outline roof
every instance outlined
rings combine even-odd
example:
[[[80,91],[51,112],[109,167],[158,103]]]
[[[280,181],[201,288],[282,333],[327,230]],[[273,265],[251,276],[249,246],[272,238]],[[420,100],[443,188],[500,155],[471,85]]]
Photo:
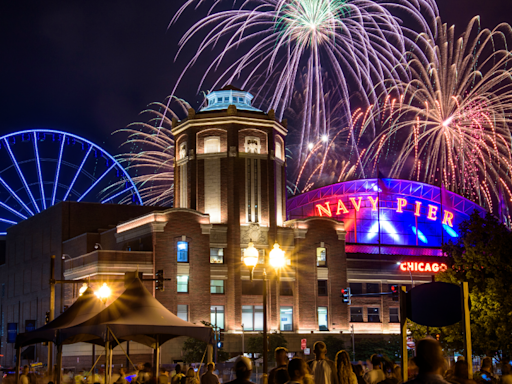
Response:
[[[157,340],[161,344],[173,338],[181,336],[189,336],[206,342],[210,341],[212,328],[188,322],[179,318],[162,305],[145,287],[141,280],[136,277],[121,295],[104,310],[88,320],[74,327],[68,328],[60,332],[60,343],[67,344],[78,342],[90,342],[100,336],[103,340],[113,342],[131,340],[154,348]]]
[[[252,106],[252,100],[254,96],[248,92],[243,91],[233,86],[226,86],[220,90],[214,91],[208,94],[206,97],[208,101],[208,105],[200,110],[200,112],[223,110],[227,110],[229,105],[233,105],[239,110],[262,112],[261,110]]]
[[[32,344],[49,341],[56,342],[58,331],[65,328],[74,326],[88,320],[105,309],[105,305],[96,296],[89,287],[66,311],[52,321],[42,327],[30,332],[20,333],[16,339],[16,346],[21,347]]]

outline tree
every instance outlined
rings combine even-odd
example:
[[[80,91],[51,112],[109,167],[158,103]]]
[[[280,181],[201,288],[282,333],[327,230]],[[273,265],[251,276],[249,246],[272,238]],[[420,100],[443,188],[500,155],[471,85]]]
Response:
[[[273,333],[268,335],[268,362],[275,362],[274,352],[277,347],[287,347],[287,341],[284,336],[280,333]],[[261,354],[263,353],[263,335],[261,334],[254,337],[250,337],[248,340],[247,352],[254,354],[256,353]]]
[[[207,362],[205,353],[207,345],[208,344],[204,342],[193,338],[187,338],[184,343],[182,349],[184,353],[183,356],[184,362],[188,364],[193,363],[200,363],[203,359],[203,363]],[[229,353],[225,352],[221,347],[217,352],[217,356],[218,362],[226,361],[229,357]],[[212,326],[210,322],[201,321],[204,325],[208,326]]]
[[[382,355],[385,359],[392,361],[398,360],[400,356],[400,335],[391,335],[388,339],[372,338],[360,338],[355,340],[355,350],[356,354],[355,361],[364,361],[371,358],[370,357],[374,354]]]
[[[475,354],[495,356],[506,359],[511,357],[510,351],[512,344],[512,323],[510,319],[512,312],[512,258],[512,233],[492,215],[488,213],[482,218],[476,210],[470,217],[460,225],[460,236],[456,242],[450,242],[442,247],[443,251],[450,259],[451,268],[437,276],[437,280],[458,284],[462,282],[468,282],[471,304],[470,314],[473,350]],[[437,330],[440,334],[440,341],[451,349],[459,351],[462,349],[462,342],[461,323]],[[416,333],[422,328],[415,328]]]
[[[342,339],[338,337],[330,335],[325,337],[324,336],[323,341],[326,345],[327,349],[327,357],[334,362],[337,352],[344,349],[344,343]]]

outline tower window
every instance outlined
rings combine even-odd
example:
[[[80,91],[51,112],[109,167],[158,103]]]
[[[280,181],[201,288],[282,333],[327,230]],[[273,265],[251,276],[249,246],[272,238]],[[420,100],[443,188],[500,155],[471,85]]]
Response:
[[[275,157],[281,159],[282,161],[282,146],[280,142],[276,141],[275,146]]]
[[[260,154],[261,145],[260,144],[260,139],[257,137],[250,136],[246,136],[245,139],[245,152],[247,153],[251,153]]]
[[[316,250],[317,262],[317,266],[322,267],[326,266],[326,248],[324,247],[318,247]]]
[[[179,241],[177,244],[177,262],[182,262],[187,263],[189,262],[188,255],[188,242],[184,241]]]
[[[186,143],[181,143],[179,147],[179,159],[184,159],[186,157],[187,153],[187,147]]]
[[[204,153],[219,153],[220,151],[220,137],[216,136],[212,136],[204,139]]]

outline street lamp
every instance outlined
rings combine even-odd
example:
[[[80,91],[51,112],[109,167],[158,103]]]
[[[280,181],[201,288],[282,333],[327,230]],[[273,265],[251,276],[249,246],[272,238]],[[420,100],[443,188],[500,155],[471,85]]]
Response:
[[[82,287],[79,290],[79,296],[82,296],[85,291],[86,291],[88,287],[87,283],[83,283]]]
[[[265,265],[263,267],[263,290],[262,294],[263,298],[263,370],[262,383],[267,384],[268,359],[267,320],[267,277]],[[280,248],[278,243],[276,242],[273,248],[269,254],[269,265],[277,271],[284,266],[286,262],[285,257],[285,253]],[[245,265],[251,269],[251,282],[253,279],[253,274],[255,266],[257,265],[259,254],[252,241],[250,241],[247,248],[244,252],[243,260]]]

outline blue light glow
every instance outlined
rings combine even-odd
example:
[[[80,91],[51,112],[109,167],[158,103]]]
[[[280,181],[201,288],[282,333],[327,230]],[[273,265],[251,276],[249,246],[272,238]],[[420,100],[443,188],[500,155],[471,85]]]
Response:
[[[46,204],[44,191],[42,177],[40,161],[39,153],[38,149],[36,132],[34,132],[34,146],[35,156],[37,167],[37,171],[40,187],[41,197],[43,208],[44,211],[46,208]]]
[[[443,224],[443,227],[448,234],[452,237],[459,237],[459,236],[456,231],[452,228],[445,224]]]
[[[0,202],[0,206],[1,206],[9,211],[14,214],[18,216],[23,219],[27,219],[28,218],[19,212],[15,210],[9,206],[2,202]]]
[[[108,198],[102,201],[101,200],[101,204],[103,204],[113,199],[130,190],[134,188],[134,186],[131,186],[131,187],[124,189],[116,194],[112,196],[108,197]]]
[[[379,227],[379,222],[377,221],[373,223],[368,232],[367,237],[368,240],[371,240],[378,235]]]
[[[14,221],[2,218],[0,218],[0,222],[3,222],[14,225],[18,223],[16,222],[14,222]]]
[[[428,244],[428,240],[425,236],[418,228],[418,231],[415,226],[412,226],[411,228],[414,234],[417,235],[419,240],[425,244]],[[417,233],[416,232],[417,230]]]
[[[16,200],[29,212],[31,216],[35,215],[21,199],[9,186],[0,176],[0,183],[4,184],[3,185]]]
[[[96,186],[108,173],[109,172],[114,168],[116,164],[115,163],[111,165],[108,170],[107,170],[90,186],[85,193],[80,196],[77,200],[77,202],[79,202]]]
[[[83,168],[84,165],[89,155],[93,148],[91,145],[88,151],[82,161],[72,181],[72,182],[68,188],[68,189],[62,201],[66,201],[66,200],[74,185]]]
[[[63,151],[66,135],[63,135],[60,148],[59,154],[59,158],[58,160],[56,173],[55,177],[54,186],[51,205],[53,206],[55,203],[56,194],[60,172]]]

